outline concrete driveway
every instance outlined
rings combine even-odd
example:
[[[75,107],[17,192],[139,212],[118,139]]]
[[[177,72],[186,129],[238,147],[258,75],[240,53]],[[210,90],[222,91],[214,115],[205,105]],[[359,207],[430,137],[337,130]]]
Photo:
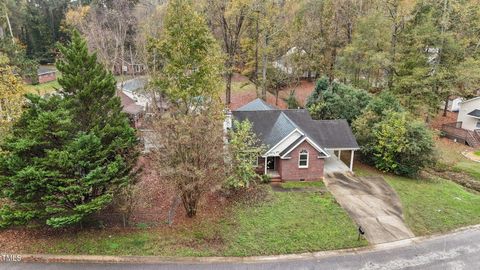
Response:
[[[366,239],[371,243],[376,244],[395,241],[414,237],[414,235],[404,222],[401,203],[398,196],[395,192],[385,181],[382,177],[355,177],[340,173],[326,174],[325,181],[327,188],[335,197],[338,202],[365,232]]]

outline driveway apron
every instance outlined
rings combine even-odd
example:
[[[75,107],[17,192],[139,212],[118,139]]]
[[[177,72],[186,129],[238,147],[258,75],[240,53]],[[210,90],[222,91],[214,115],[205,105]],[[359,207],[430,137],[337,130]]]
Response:
[[[348,213],[364,231],[366,239],[372,244],[376,244],[395,241],[414,237],[414,235],[404,222],[402,208],[398,195],[395,192],[386,182],[382,177],[355,177],[340,173],[326,174],[325,181],[328,190],[333,194],[337,201]]]

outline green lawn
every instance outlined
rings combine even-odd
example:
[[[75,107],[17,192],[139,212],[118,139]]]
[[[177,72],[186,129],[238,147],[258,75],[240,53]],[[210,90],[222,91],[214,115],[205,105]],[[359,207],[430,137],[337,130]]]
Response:
[[[154,229],[139,229],[129,232],[114,232],[108,230],[88,232],[83,232],[76,235],[66,236],[59,236],[34,245],[25,252],[63,254],[129,255],[191,256],[237,256],[266,255],[326,250],[363,246],[368,243],[364,240],[357,241],[357,234],[356,227],[345,212],[335,201],[329,193],[320,194],[316,192],[271,192],[270,199],[255,206],[240,204],[230,209],[232,214],[214,222],[210,221],[201,222],[195,226]]]
[[[296,181],[291,181],[283,183],[282,182],[281,186],[286,189],[299,188],[308,188],[312,187],[317,188],[324,188],[325,186],[326,185],[322,182],[324,181],[313,181],[315,182],[309,181],[302,182]]]
[[[61,87],[58,82],[58,80],[56,80],[50,82],[41,84],[33,85],[25,85],[26,90],[30,93],[42,95],[54,92]],[[133,78],[133,76],[129,75],[119,75],[115,76],[115,78],[117,82],[119,82],[129,80]],[[61,76],[59,71],[57,71],[57,76]]]
[[[480,194],[467,190],[461,186],[451,181],[445,180],[419,180],[389,175],[383,175],[387,181],[395,190],[399,196],[403,205],[404,215],[407,224],[417,236],[449,231],[456,228],[480,223]],[[370,169],[360,168],[356,175],[365,175],[380,174],[376,170]]]
[[[473,153],[477,156],[480,156],[480,151],[476,151]]]
[[[57,89],[61,88],[57,80],[51,82],[35,85],[27,85],[25,86],[26,90],[30,93],[41,95],[54,92]]]

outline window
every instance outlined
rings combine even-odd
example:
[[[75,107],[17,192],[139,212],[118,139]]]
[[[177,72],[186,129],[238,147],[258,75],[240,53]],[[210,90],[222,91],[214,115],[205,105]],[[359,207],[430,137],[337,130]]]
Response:
[[[309,158],[308,151],[306,150],[301,150],[299,154],[299,168],[308,168],[308,164]]]
[[[480,130],[480,119],[478,122],[477,120],[476,127],[477,128],[479,128]]]

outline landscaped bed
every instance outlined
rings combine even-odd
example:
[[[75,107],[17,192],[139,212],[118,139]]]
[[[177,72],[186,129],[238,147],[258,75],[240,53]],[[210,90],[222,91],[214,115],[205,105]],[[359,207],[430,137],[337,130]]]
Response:
[[[412,231],[418,236],[449,231],[456,228],[480,223],[480,194],[472,190],[469,190],[451,181],[440,179],[436,180],[414,179],[383,174],[371,168],[364,166],[357,168],[357,174],[362,175],[382,175],[395,190],[401,199],[405,221]]]
[[[214,217],[204,217],[181,224],[175,224],[171,227],[164,225],[157,228],[145,228],[144,224],[135,229],[114,229],[90,230],[77,233],[68,232],[43,235],[25,242],[14,251],[32,253],[112,255],[148,255],[171,256],[244,256],[295,253],[356,247],[368,245],[365,240],[357,241],[356,227],[345,212],[328,192],[309,191],[295,192],[274,192],[266,185],[266,199],[253,203],[249,200],[229,206],[228,209]],[[2,250],[9,251],[8,246],[3,245]]]

